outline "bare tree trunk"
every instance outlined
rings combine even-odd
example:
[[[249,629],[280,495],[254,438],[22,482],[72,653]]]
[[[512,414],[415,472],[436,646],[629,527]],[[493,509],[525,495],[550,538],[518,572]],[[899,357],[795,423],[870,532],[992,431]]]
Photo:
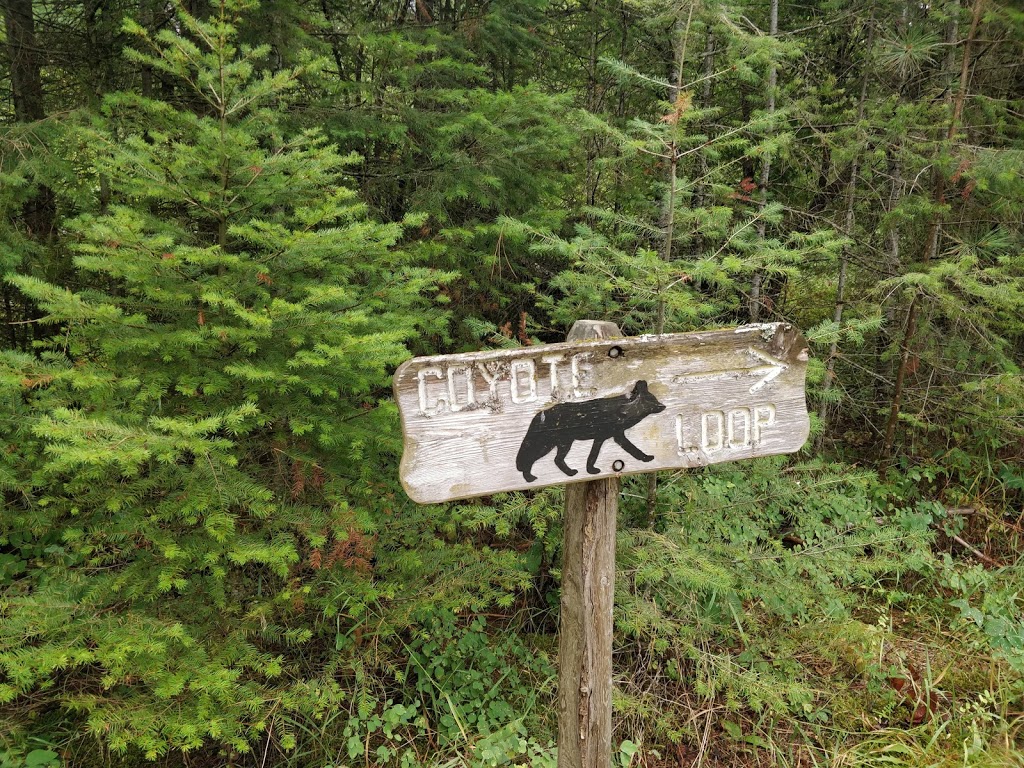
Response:
[[[620,33],[618,59],[625,62],[628,53],[630,16],[624,3],[619,3],[619,25]],[[621,162],[614,165],[614,191],[612,195],[612,209],[615,214],[620,213],[622,206],[624,175]],[[627,88],[624,84],[620,84],[617,89],[615,116],[620,120],[626,116],[627,96]],[[621,148],[613,144],[613,150],[616,156],[621,156]],[[616,236],[619,231],[619,223],[614,224]]]
[[[597,0],[591,0],[589,7],[590,27],[589,55],[588,61],[586,107],[589,112],[596,113],[599,106],[597,87],[598,48],[600,32],[597,10],[598,5]],[[596,135],[592,135],[587,139],[586,168],[586,194],[587,206],[595,206],[598,181],[598,175],[596,171],[596,162],[599,152],[599,141]]]
[[[45,118],[41,72],[42,62],[36,40],[32,0],[0,0],[5,22],[16,121],[23,123],[36,122]],[[29,235],[40,242],[47,242],[52,235],[55,217],[55,198],[51,188],[41,184],[36,195],[23,206],[23,216]]]
[[[41,74],[42,61],[35,34],[35,24],[32,0],[0,0],[0,9],[4,18],[15,118],[18,123],[33,123],[46,119]],[[52,238],[56,216],[56,200],[53,191],[44,184],[40,184],[34,195],[23,204],[21,217],[28,237],[40,243],[46,243]],[[6,282],[0,286],[9,324],[13,322],[13,306],[19,305],[22,318],[40,318],[39,311]],[[27,324],[20,345],[26,350],[30,343]],[[32,325],[33,335],[41,332],[40,325]]]
[[[661,227],[663,234],[661,256],[664,261],[669,262],[674,258],[673,249],[675,216],[676,210],[676,192],[679,156],[678,146],[674,134],[668,146],[669,164],[666,181],[667,189],[663,205]],[[692,0],[684,27],[681,23],[682,19],[678,19],[676,25],[677,35],[673,46],[675,54],[672,70],[672,78],[668,93],[670,103],[676,105],[680,96],[689,34],[696,0]],[[657,490],[657,473],[649,473],[646,505],[647,525],[654,524]],[[659,285],[659,293],[655,332],[661,334],[665,332],[666,310],[666,301]],[[673,133],[677,128],[676,122],[671,123]]]
[[[946,107],[952,107],[951,119],[946,132],[946,142],[937,144],[936,160],[955,135],[963,105],[966,89],[971,42],[976,32],[977,23],[980,19],[981,3],[975,2],[974,18],[964,52],[960,84],[956,98],[952,97],[952,87],[946,89]],[[923,261],[927,263],[939,253],[942,224],[942,215],[937,211],[931,218],[925,242]],[[952,79],[955,49],[958,33],[958,21],[955,16],[949,23],[946,37],[947,53],[944,65],[944,69]],[[945,175],[937,161],[933,165],[933,198],[937,205],[945,204]]]
[[[327,0],[321,0],[321,11],[328,26],[332,29],[328,35],[330,41],[331,51],[337,70],[337,74],[339,81],[344,80],[346,67],[342,53],[339,44],[339,35],[335,30],[335,21]]]
[[[883,468],[887,466],[893,452],[894,437],[903,395],[905,379],[911,355],[910,350],[917,327],[918,314],[920,310],[922,293],[916,292],[910,304],[905,332],[901,345],[901,355],[882,447]],[[959,85],[952,105],[953,109],[946,132],[945,143],[947,147],[953,140],[960,126],[964,105],[969,88],[970,67],[972,50],[981,20],[984,0],[974,0],[971,25],[963,50]],[[932,218],[922,260],[924,267],[938,255],[942,223],[941,213],[936,213]],[[944,201],[945,176],[939,170],[936,180],[934,201],[941,205]],[[950,35],[955,41],[956,33],[955,24],[950,24]]]
[[[882,306],[885,318],[876,340],[874,402],[880,411],[883,403],[891,405],[891,399],[886,387],[889,371],[884,359],[885,350],[891,345],[891,334],[889,329],[895,328],[896,311],[891,304],[886,304]],[[905,182],[899,156],[899,143],[886,149],[887,165],[887,174],[890,180],[889,199],[885,209],[885,214],[890,214],[896,209],[905,193]],[[889,276],[895,276],[901,272],[900,251],[901,230],[898,224],[890,223],[885,239],[885,248],[886,260],[884,272]],[[903,101],[904,91],[906,87],[906,77],[902,77],[895,89],[897,108]],[[908,8],[904,2],[898,27],[902,31],[908,22]]]
[[[700,107],[705,109],[710,106],[712,94],[712,83],[714,70],[715,44],[714,30],[709,22],[707,32],[705,50],[703,54],[703,81],[702,85]],[[699,180],[695,186],[694,197],[694,208],[703,208],[707,203],[707,195],[709,186],[705,180],[709,172],[707,158],[704,153],[698,153],[697,157]]]
[[[36,40],[32,0],[0,0],[5,22],[15,114],[17,122],[34,122],[45,118],[41,77],[41,61]]]
[[[844,228],[844,235],[850,240],[853,236],[855,221],[855,203],[861,156],[860,131],[864,118],[869,79],[869,65],[865,60],[858,103],[856,120],[858,133],[857,148],[851,162],[850,177],[846,190]],[[837,336],[830,345],[829,353],[826,363],[826,375],[823,384],[823,392],[828,393],[834,384],[836,359],[838,354],[838,331],[843,319],[848,272],[850,244],[846,244],[841,253],[833,320],[837,327]],[[828,424],[835,412],[835,404],[824,399],[821,407],[820,416],[822,423],[821,440],[825,435]],[[870,54],[873,42],[874,29],[873,18],[869,22],[869,31],[866,49]]]
[[[763,213],[767,204],[767,190],[770,178],[771,162],[771,157],[769,153],[763,160],[760,179],[760,196],[758,210],[757,230],[759,238],[763,241],[766,235],[766,224],[763,218]],[[750,321],[755,323],[760,321],[763,302],[762,298],[764,275],[764,270],[759,268],[755,271],[752,282],[749,306]],[[774,115],[776,108],[777,67],[773,60],[769,70],[767,112],[769,119]],[[778,33],[778,0],[771,0],[769,35],[774,38]]]
[[[148,31],[152,32],[154,28],[155,24],[152,0],[139,0],[139,23]],[[147,64],[142,64],[140,73],[141,79],[141,95],[145,98],[151,98],[153,95],[153,70],[151,66]]]
[[[901,348],[901,353],[894,386],[890,408],[883,441],[882,462],[883,470],[887,465],[891,456],[896,427],[903,396],[905,380],[911,355],[911,344],[916,332],[918,309],[920,303],[921,293],[916,293],[910,305]]]
[[[875,377],[874,400],[875,404],[881,404],[887,397],[885,384],[888,372],[883,366],[884,352],[890,342],[890,335],[886,329],[895,326],[895,313],[891,303],[884,308],[886,319],[877,337],[875,360]],[[897,148],[890,148],[887,169],[890,180],[889,199],[884,212],[891,213],[899,204],[904,194],[904,182],[901,166],[897,157]],[[886,260],[884,272],[888,275],[896,275],[900,269],[900,239],[901,233],[898,224],[891,224],[885,236],[885,248]]]

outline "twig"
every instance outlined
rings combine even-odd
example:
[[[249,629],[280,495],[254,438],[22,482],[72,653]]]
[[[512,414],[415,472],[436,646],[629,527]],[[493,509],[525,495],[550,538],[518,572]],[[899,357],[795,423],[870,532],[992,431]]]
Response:
[[[1002,564],[988,556],[975,547],[970,544],[958,535],[952,534],[951,538],[965,548],[979,559],[987,563],[996,567],[1003,567]]]

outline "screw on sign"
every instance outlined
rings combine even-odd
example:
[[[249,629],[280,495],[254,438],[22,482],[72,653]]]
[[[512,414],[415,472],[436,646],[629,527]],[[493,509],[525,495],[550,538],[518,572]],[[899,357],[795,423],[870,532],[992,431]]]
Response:
[[[804,391],[808,349],[800,332],[786,323],[767,323],[714,331],[623,338],[613,323],[578,320],[565,343],[518,349],[416,358],[401,365],[394,375],[394,389],[403,424],[404,448],[400,472],[402,484],[413,501],[431,503],[558,484],[567,484],[559,656],[559,768],[611,764],[611,655],[615,525],[620,476],[794,452],[802,447],[810,431]]]

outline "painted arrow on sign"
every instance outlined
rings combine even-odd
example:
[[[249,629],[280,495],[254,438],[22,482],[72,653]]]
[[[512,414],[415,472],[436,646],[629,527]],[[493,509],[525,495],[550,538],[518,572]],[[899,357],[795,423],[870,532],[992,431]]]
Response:
[[[716,331],[576,342],[413,359],[401,365],[394,375],[394,391],[401,414],[405,444],[399,476],[412,499],[428,503],[655,470],[689,467],[796,451],[805,443],[810,428],[803,389],[809,349],[799,331],[786,323],[769,323]]]
[[[788,368],[787,364],[772,357],[750,346],[745,352],[750,356],[768,364],[754,367],[740,367],[679,376],[677,380],[682,383],[689,383],[744,375],[761,376],[760,380],[751,385],[748,391],[752,394],[762,389],[776,379]]]

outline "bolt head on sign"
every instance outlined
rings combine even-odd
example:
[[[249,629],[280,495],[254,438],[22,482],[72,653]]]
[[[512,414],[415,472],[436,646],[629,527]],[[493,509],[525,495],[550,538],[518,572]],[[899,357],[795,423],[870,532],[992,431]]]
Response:
[[[798,451],[808,438],[809,422],[804,391],[808,349],[801,332],[786,323],[766,323],[712,331],[562,343],[516,349],[414,358],[401,365],[394,375],[394,390],[403,425],[404,445],[400,476],[408,495],[417,502],[432,503],[621,475],[696,466]]]

